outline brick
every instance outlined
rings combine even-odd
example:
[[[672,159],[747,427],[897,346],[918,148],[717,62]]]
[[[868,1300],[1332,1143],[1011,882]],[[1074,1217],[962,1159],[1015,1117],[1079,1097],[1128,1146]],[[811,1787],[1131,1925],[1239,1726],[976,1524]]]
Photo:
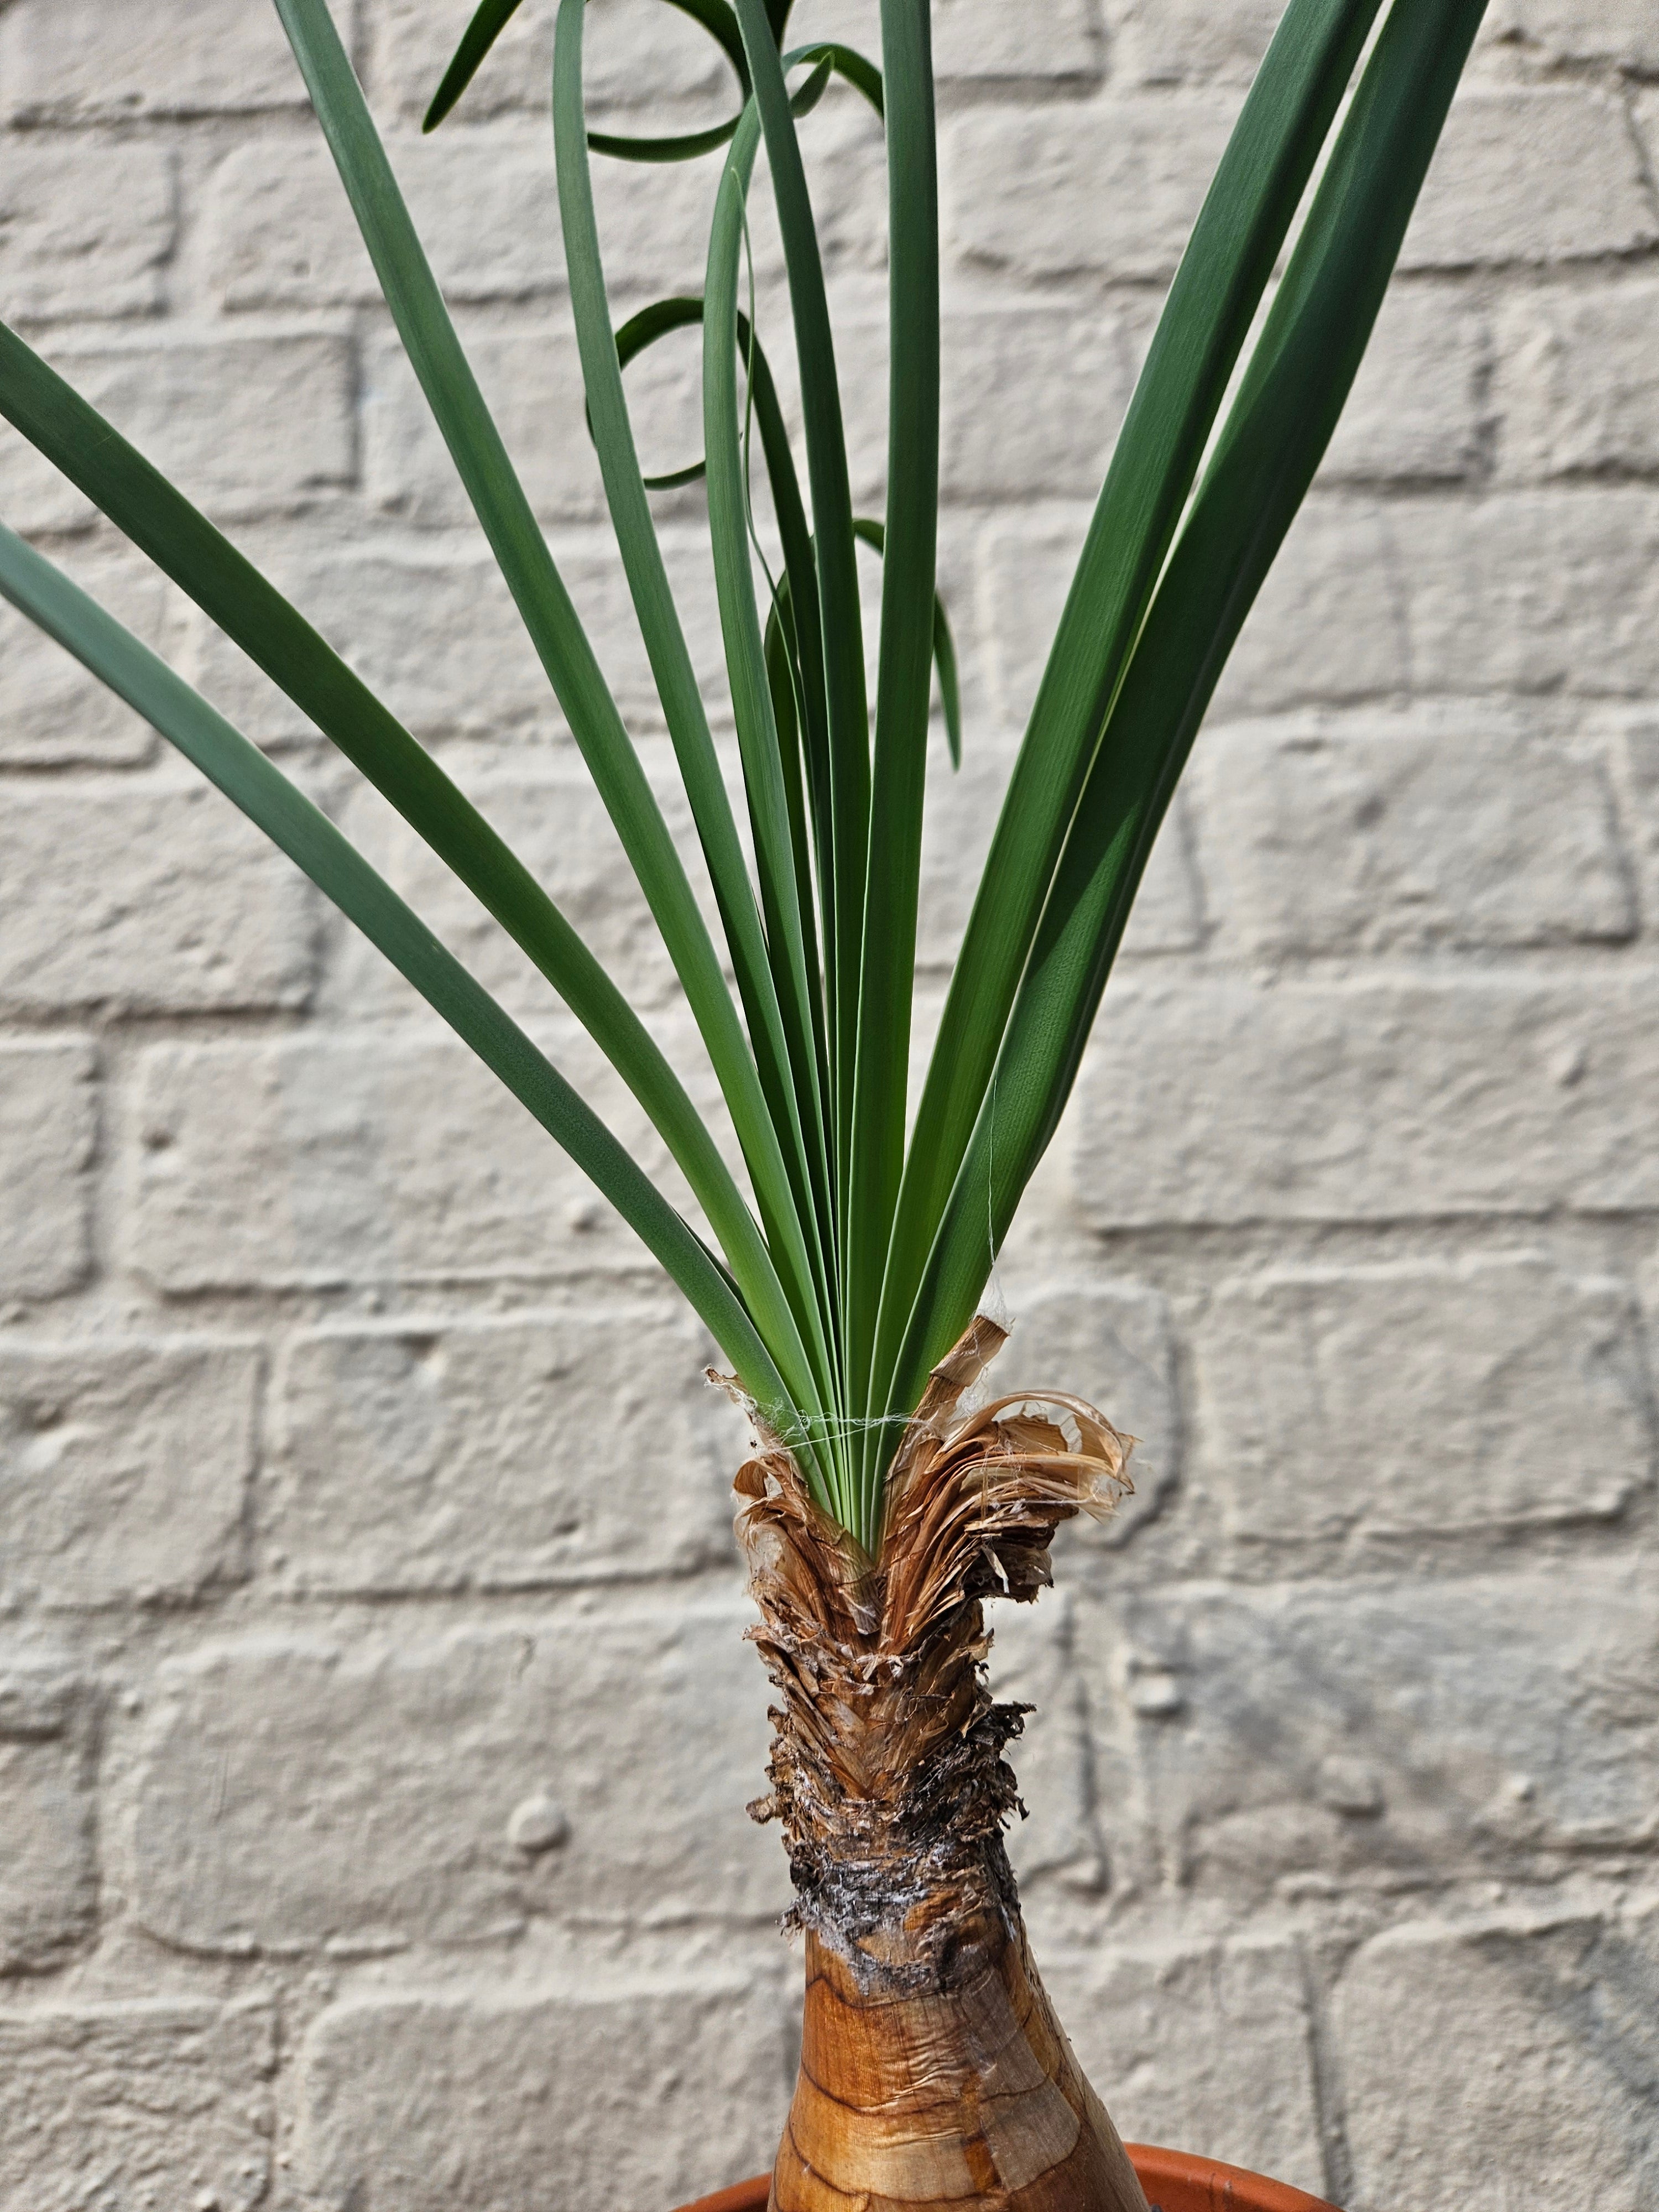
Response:
[[[154,751],[157,742],[150,728],[57,643],[9,605],[0,605],[0,768],[140,763]],[[79,585],[155,650],[166,646],[169,592],[160,574],[131,554],[82,553],[78,548],[58,562]],[[33,453],[19,444],[5,449],[0,466],[0,499],[12,488],[12,456]],[[56,527],[49,514],[35,508],[34,527]],[[26,466],[17,471],[27,484],[30,471]]]
[[[1018,271],[1022,280],[1087,272],[1118,278],[1160,279],[1172,274],[1231,129],[1235,110],[1231,101],[1102,100],[1034,112],[975,107],[946,121],[940,143],[946,234],[964,261]]]
[[[133,1910],[161,1939],[210,1953],[392,1950],[412,1942],[468,1943],[509,1938],[535,1917],[611,1923],[674,1923],[691,1915],[760,1923],[782,1908],[789,1887],[780,1844],[743,1815],[747,1777],[761,1789],[767,1741],[765,1679],[742,1635],[748,1609],[730,1604],[670,1605],[660,1599],[637,1611],[618,1606],[442,1636],[337,1645],[315,1638],[267,1637],[210,1647],[170,1668],[136,1785]],[[545,1795],[567,1822],[566,1840],[538,1853],[519,1847],[507,1832],[516,1808]]]
[[[422,736],[467,732],[491,737],[535,726],[550,733],[563,727],[550,684],[495,562],[472,536],[461,546],[444,537],[367,537],[354,551],[305,550],[286,532],[246,550],[409,726]],[[662,728],[662,714],[619,559],[598,532],[554,540],[552,550],[623,716],[635,731]],[[243,732],[263,742],[303,737],[310,726],[298,710],[199,613],[193,613],[186,663],[191,678]],[[722,686],[720,638],[706,536],[684,526],[663,532],[665,557],[696,671],[716,715]]]
[[[1045,12],[1041,38],[1036,38],[996,0],[939,0],[933,26],[933,59],[936,80],[1037,83],[1098,74],[1101,55],[1090,0],[1059,0]],[[790,46],[827,39],[849,44],[880,64],[881,36],[878,0],[803,0],[789,21]]]
[[[274,2021],[268,2008],[259,2004],[225,2006],[187,1998],[158,1997],[137,2002],[67,2003],[0,2016],[0,2166],[9,2203],[42,2212],[78,2212],[93,2204],[216,2207],[218,2212],[249,2212],[265,2199],[270,2179],[271,2077],[275,2070]]]
[[[263,143],[231,152],[214,175],[210,210],[209,279],[227,308],[350,306],[379,300],[379,287],[331,157],[323,143],[308,140],[274,163]],[[437,276],[449,296],[462,300],[526,297],[553,289],[562,280],[550,144],[507,143],[484,161],[472,140],[392,140],[388,149]]]
[[[0,1649],[0,1977],[60,1968],[82,1948],[96,1928],[97,1896],[94,1701],[87,1684],[49,1656]],[[10,2069],[0,2064],[0,2175],[12,2179],[5,2152]],[[0,2036],[4,2034],[6,2015],[0,2012]]]
[[[605,512],[603,486],[582,416],[584,392],[574,331],[567,323],[533,331],[466,334],[468,355],[537,514],[556,520],[598,520]],[[385,336],[369,349],[363,398],[366,487],[377,505],[423,524],[465,523],[471,507],[399,342]],[[629,379],[629,397],[638,404],[635,379],[649,372],[658,357],[653,350]],[[700,428],[686,455],[694,459],[701,448]]]
[[[994,1696],[1032,1706],[1008,1755],[1017,1773],[1026,1817],[1015,1816],[1006,1836],[1010,1858],[1023,1889],[1045,1877],[1056,1878],[1068,1888],[1088,1893],[1107,1887],[1111,1872],[1094,1802],[1094,1772],[1082,1683],[1074,1663],[1074,1615],[1068,1592],[1046,1592],[1035,1607],[995,1602],[988,1617],[994,1637],[988,1677]]]
[[[1231,656],[1215,694],[1218,713],[1265,713],[1305,700],[1347,701],[1396,692],[1406,685],[1407,641],[1402,586],[1389,510],[1353,500],[1316,495],[1307,501],[1291,526]]]
[[[1309,699],[1353,700],[1403,689],[1407,668],[1405,611],[1388,513],[1368,503],[1319,495],[1309,500],[1293,525],[1233,653],[1217,692],[1217,711],[1226,714],[1267,712]],[[1030,712],[1082,545],[1087,516],[1079,511],[1036,526],[1012,520],[989,525],[979,548],[991,641],[993,687],[998,714],[1006,727],[1018,727]]]
[[[0,606],[0,768],[127,768],[155,753],[155,732],[55,641],[12,606]],[[82,553],[76,552],[59,565],[151,649],[163,645],[168,618],[168,589],[156,573],[138,568],[135,556]]]
[[[1371,341],[1321,470],[1323,481],[1456,480],[1470,476],[1480,458],[1483,412],[1482,382],[1487,368],[1488,342],[1483,316],[1456,294],[1395,284],[1387,294]]]
[[[141,1060],[132,1230],[134,1258],[154,1283],[173,1292],[216,1286],[541,1279],[641,1263],[643,1249],[538,1122],[459,1042],[424,1026],[415,1030],[152,1048]],[[663,1147],[589,1042],[573,1026],[537,1031],[558,1067],[609,1123],[647,1174],[662,1174]],[[712,1077],[701,1086],[704,1112],[711,1110]]]
[[[1360,983],[1121,981],[1107,996],[1093,1071],[1085,1070],[1075,1166],[1085,1216],[1097,1225],[1267,1219],[1363,1220],[1574,1207],[1601,1213],[1654,1204],[1659,1188],[1643,1136],[1659,1063],[1659,994],[1643,975],[1557,982],[1494,974]]]
[[[1198,1583],[1112,1600],[1130,1651],[1128,1683],[1144,1796],[1169,1881],[1233,1905],[1358,1890],[1394,1893],[1424,1885],[1495,1876],[1547,1881],[1581,1858],[1644,1846],[1659,1823],[1654,1762],[1659,1715],[1645,1687],[1652,1664],[1654,1591],[1645,1563],[1602,1561],[1456,1580],[1243,1588]],[[1095,1710],[1110,1747],[1109,1705],[1123,1690],[1102,1684],[1095,1637],[1080,1638]],[[1148,1700],[1135,1689],[1153,1681],[1163,1693]]]
[[[290,334],[197,342],[170,331],[167,343],[52,351],[52,363],[64,378],[196,503],[222,520],[291,508],[320,489],[345,484],[355,474],[355,368],[349,341],[335,337]],[[70,516],[45,526],[89,520],[95,510],[70,489]]]
[[[1534,691],[1562,686],[1582,694],[1644,694],[1659,681],[1659,491],[1609,489],[1508,494],[1471,505],[1403,501],[1391,510],[1407,605],[1412,678],[1422,689],[1461,692],[1504,688]]]
[[[448,298],[459,302],[531,300],[563,290],[564,275],[551,143],[544,127],[491,135],[487,150],[476,133],[391,136],[387,149],[433,267]],[[378,301],[380,290],[331,158],[322,143],[306,141],[273,164],[263,143],[240,148],[227,156],[213,176],[209,211],[208,277],[216,296],[230,310],[352,306]],[[601,163],[595,167],[595,198],[606,259],[641,290],[700,288],[719,166],[708,167],[665,190],[659,166]],[[769,271],[777,257],[768,250],[757,259]]]
[[[466,792],[531,871],[637,1009],[665,1006],[678,995],[673,965],[586,766],[574,763],[559,774],[532,776],[490,772],[465,778]],[[495,997],[526,1018],[543,1016],[551,1002],[550,983],[417,836],[375,793],[356,793],[343,811],[343,826],[358,848],[459,954]],[[363,938],[349,932],[338,948],[331,994],[354,1013],[405,1011],[410,1004],[409,986]],[[664,812],[689,857],[696,842],[683,795],[663,792]]]
[[[1195,1359],[1200,1405],[1199,1480],[1219,1499],[1229,1533],[1240,1546],[1344,1547],[1359,1564],[1404,1559],[1419,1540],[1478,1532],[1504,1538],[1530,1529],[1618,1518],[1647,1485],[1653,1441],[1644,1382],[1640,1327],[1628,1290],[1606,1279],[1572,1277],[1525,1259],[1468,1267],[1284,1270],[1220,1286],[1196,1328]],[[1353,1464],[1357,1438],[1364,1438],[1363,1467]]]
[[[933,776],[923,831],[918,959],[926,967],[942,969],[953,963],[961,945],[1012,765],[1006,753],[988,749],[971,737],[962,769],[954,773],[942,764]],[[1181,799],[1177,798],[1152,849],[1123,947],[1129,955],[1192,950],[1202,940],[1203,921]]]
[[[1061,1558],[1119,1547],[1161,1510],[1181,1471],[1182,1419],[1176,1385],[1174,1342],[1167,1304],[1157,1291],[1139,1284],[1110,1285],[1081,1279],[1048,1281],[1018,1304],[1012,1335],[988,1379],[997,1393],[1048,1388],[1082,1396],[1097,1406],[1116,1427],[1138,1439],[1130,1466],[1135,1491],[1104,1523],[1081,1519],[1066,1526],[1059,1537]]]
[[[944,387],[940,462],[942,496],[959,500],[1028,499],[1035,494],[1091,499],[1099,489],[1139,367],[1139,333],[1123,314],[1088,314],[1024,306],[1018,313],[945,316],[942,331]]]
[[[0,1296],[50,1297],[74,1289],[83,1280],[91,1261],[89,1174],[97,1133],[93,1054],[82,1043],[55,1042],[0,1046]]]
[[[275,163],[264,144],[248,144],[234,150],[213,173],[208,205],[209,274],[211,287],[226,307],[281,307],[359,305],[380,297],[374,273],[325,146],[308,140],[284,149],[283,161]]]
[[[499,331],[462,325],[463,339],[483,392],[536,512],[553,521],[592,520],[605,515],[605,498],[598,463],[583,422],[584,389],[574,330],[568,319],[538,328]],[[424,525],[470,522],[472,510],[399,342],[383,336],[368,348],[364,405],[365,473],[368,492],[380,506]],[[665,473],[696,462],[702,450],[700,335],[693,329],[673,335],[629,364],[626,383],[641,464],[647,475]]]
[[[58,315],[106,318],[151,313],[161,305],[164,266],[172,253],[178,226],[172,160],[161,148],[136,142],[113,145],[60,144],[32,134],[0,138],[0,278],[9,319],[21,322]]]
[[[514,1589],[694,1569],[730,1562],[731,1480],[744,1441],[731,1409],[701,1373],[715,1352],[682,1308],[638,1304],[559,1311],[470,1328],[411,1322],[312,1332],[295,1340],[285,1360],[280,1396],[281,1451],[263,1493],[266,1564],[289,1586],[306,1591]]]
[[[396,713],[420,735],[470,729],[498,732],[539,717],[550,722],[558,712],[548,681],[494,560],[474,539],[462,550],[450,545],[368,538],[352,550],[301,551],[288,535],[244,549]],[[186,667],[191,678],[244,732],[261,741],[305,735],[311,727],[301,713],[198,611],[191,610]]]
[[[126,1600],[179,1601],[241,1577],[245,1504],[253,1465],[257,1353],[250,1346],[199,1340],[57,1345],[0,1340],[0,1488],[8,1502],[0,1535],[0,1589],[52,1605],[98,1607]]]
[[[56,779],[18,792],[0,819],[0,1006],[32,1012],[97,1006],[133,1013],[301,1005],[312,981],[311,902],[298,871],[208,785],[118,787]]]
[[[1401,253],[1402,269],[1549,262],[1643,249],[1659,240],[1659,227],[1624,110],[1610,98],[1587,88],[1467,91],[1455,101]]]
[[[1659,284],[1636,283],[1577,292],[1546,289],[1521,294],[1506,302],[1497,320],[1495,410],[1501,421],[1501,457],[1505,475],[1546,478],[1578,474],[1643,474],[1659,471],[1659,374],[1650,341],[1659,311]]]
[[[1303,1968],[1294,1947],[1283,1942],[1249,1938],[1225,1942],[1109,1944],[1094,1954],[1060,1954],[1043,1960],[1043,1975],[1085,2070],[1108,2101],[1115,2124],[1128,2140],[1191,2147],[1313,2192],[1326,2189],[1313,2092],[1310,2025]]]
[[[1088,509],[1079,506],[1035,526],[1024,520],[993,521],[981,534],[977,550],[981,596],[984,601],[990,688],[998,719],[1006,729],[1022,729],[1030,714],[1080,553],[1089,519]]]
[[[135,116],[240,113],[304,102],[303,80],[274,11],[248,9],[240,0],[166,0],[142,9],[111,9],[101,0],[24,0],[9,12],[0,33],[0,59],[12,118],[29,122],[122,121]],[[349,5],[335,9],[344,36],[350,37]]]
[[[1475,707],[1436,714],[1417,707],[1407,720],[1368,726],[1305,719],[1218,728],[1201,737],[1187,776],[1200,825],[1202,872],[1210,912],[1227,945],[1269,957],[1626,940],[1638,922],[1603,762]],[[1316,852],[1318,867],[1297,864]]]
[[[990,79],[1020,80],[1061,78],[1097,75],[1100,65],[1100,52],[1088,0],[1060,0],[1044,11],[1040,38],[998,0],[940,0],[933,34],[935,75],[939,81]],[[878,33],[865,50],[879,52]]]
[[[558,2199],[605,2212],[690,2199],[767,2166],[775,2154],[789,2097],[781,2004],[770,1989],[727,1973],[707,1979],[614,1977],[526,1991],[433,1990],[351,2000],[325,2010],[311,2030],[301,2057],[302,2166],[316,2201],[337,2212],[439,2212],[463,2197],[481,2209],[540,2201],[555,2176]]]
[[[948,502],[1028,501],[1035,496],[1091,500],[1097,494],[1134,382],[1147,334],[1145,315],[1133,309],[1102,308],[1084,312],[1025,301],[1015,311],[945,312],[941,319],[940,497]],[[885,320],[842,325],[838,361],[854,501],[864,511],[879,514],[885,495],[888,398]]]
[[[97,512],[91,503],[9,423],[0,429],[0,513],[3,513],[8,526],[27,537],[84,529],[91,525]],[[15,624],[21,620],[8,605],[0,615],[0,619]]]
[[[1627,70],[1650,73],[1659,69],[1659,28],[1644,0],[1500,0],[1492,11],[1490,27],[1498,35],[1516,36],[1540,47],[1551,58],[1577,61],[1608,61]]]
[[[1283,13],[1276,0],[1243,0],[1234,7],[1218,8],[1209,0],[1112,0],[1106,15],[1115,76],[1121,81],[1146,84],[1174,83],[1212,80],[1243,85],[1251,80]]]
[[[1659,1948],[1651,1913],[1601,1926],[1590,1918],[1552,1914],[1488,1913],[1464,1925],[1429,1921],[1390,1929],[1365,1942],[1347,1965],[1337,1990],[1336,2012],[1346,2085],[1355,2212],[1379,2212],[1406,2201],[1426,2212],[1555,2201],[1634,2208],[1650,2200],[1659,2183],[1659,2130],[1652,2087],[1659,2075],[1659,2043],[1653,2025],[1659,1991]]]
[[[1632,826],[1644,876],[1644,900],[1649,914],[1659,908],[1659,725],[1639,722],[1626,733],[1622,749],[1631,801]]]

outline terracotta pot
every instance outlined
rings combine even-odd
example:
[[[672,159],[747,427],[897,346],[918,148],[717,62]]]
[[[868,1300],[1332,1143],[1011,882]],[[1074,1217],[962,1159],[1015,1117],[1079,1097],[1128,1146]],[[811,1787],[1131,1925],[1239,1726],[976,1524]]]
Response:
[[[1231,2165],[1170,2149],[1130,2143],[1126,2146],[1154,2212],[1336,2212],[1326,2201]],[[682,2208],[680,2212],[766,2212],[771,2177],[764,2174]]]

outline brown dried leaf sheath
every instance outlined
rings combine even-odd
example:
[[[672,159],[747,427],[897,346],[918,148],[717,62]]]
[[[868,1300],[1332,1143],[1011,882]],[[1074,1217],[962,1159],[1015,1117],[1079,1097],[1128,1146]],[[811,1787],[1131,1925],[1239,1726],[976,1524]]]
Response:
[[[757,1820],[781,1819],[797,1899],[790,1919],[807,1932],[807,1983],[801,2068],[773,2180],[773,2212],[888,2212],[888,2208],[983,2204],[1024,2212],[1144,2212],[1146,2202],[1110,2121],[1079,2068],[1031,1966],[1002,1829],[1019,1801],[1003,1751],[1028,1708],[993,1702],[984,1680],[983,1598],[999,1594],[1029,1601],[1050,1581],[1048,1549],[1055,1526],[1081,1510],[1108,1512],[1130,1487],[1125,1469],[1130,1443],[1080,1399],[1006,1397],[964,1413],[964,1401],[1006,1334],[981,1316],[936,1371],[890,1472],[887,1532],[878,1562],[864,1558],[814,1505],[788,1450],[774,1438],[738,1474],[738,1528],[762,1621],[751,1631],[777,1692],[769,1795],[749,1808]]]

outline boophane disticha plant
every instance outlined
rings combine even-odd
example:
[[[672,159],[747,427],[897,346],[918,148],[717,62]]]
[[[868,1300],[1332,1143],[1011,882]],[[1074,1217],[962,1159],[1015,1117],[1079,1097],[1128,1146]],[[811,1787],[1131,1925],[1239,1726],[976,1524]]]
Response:
[[[672,0],[720,41],[741,82],[741,112],[723,128],[649,143],[589,136],[582,93],[585,0],[559,5],[551,94],[560,214],[587,404],[617,540],[719,912],[712,934],[625,726],[460,347],[325,0],[276,2],[414,370],[654,918],[719,1079],[747,1180],[744,1190],[657,1043],[564,915],[455,784],[291,605],[11,331],[0,329],[0,410],[281,686],[480,899],[590,1032],[659,1131],[708,1224],[690,1226],[526,1035],[279,769],[37,551],[0,530],[0,589],[198,764],[359,927],[575,1159],[656,1256],[722,1346],[759,1441],[738,1483],[763,1655],[779,1696],[770,1776],[807,1942],[806,2048],[773,2189],[780,2211],[981,2199],[1009,2208],[1142,2209],[1141,2188],[1049,2009],[1029,1956],[1001,1833],[1015,1800],[1003,1749],[1019,1723],[983,1686],[985,1596],[1035,1597],[1056,1523],[1127,1487],[1125,1441],[1080,1401],[982,1400],[977,1380],[1003,1335],[977,1309],[1000,1243],[1065,1106],[1154,838],[1224,661],[1316,470],[1352,383],[1481,12],[1481,0],[1289,0],[1181,261],[1109,470],[1009,784],[912,1118],[908,1098],[926,746],[935,667],[955,748],[955,670],[934,585],[939,483],[939,254],[928,0],[881,0],[881,64],[837,45],[786,46],[790,0]],[[854,516],[832,330],[800,137],[832,74],[883,115],[890,193],[890,416],[885,518]],[[667,330],[701,322],[708,520],[753,865],[746,855],[659,549],[623,388],[625,361]],[[658,161],[722,157],[702,290],[612,328],[589,173],[592,152]],[[805,477],[746,296],[746,210],[762,149],[785,252]],[[517,2],[483,0],[428,120],[459,99]],[[856,568],[861,536],[883,556],[872,700]],[[1234,374],[1322,153],[1323,167],[1242,376]]]

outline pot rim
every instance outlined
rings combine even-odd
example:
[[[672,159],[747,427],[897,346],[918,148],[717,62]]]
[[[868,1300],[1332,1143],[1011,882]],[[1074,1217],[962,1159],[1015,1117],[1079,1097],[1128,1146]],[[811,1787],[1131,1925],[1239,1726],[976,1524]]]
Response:
[[[1204,2156],[1162,2147],[1128,2142],[1124,2146],[1150,2198],[1155,2188],[1162,2193],[1153,2199],[1153,2212],[1340,2212],[1326,2200],[1238,2166]],[[763,2174],[678,2208],[678,2212],[767,2212],[771,2175]]]

